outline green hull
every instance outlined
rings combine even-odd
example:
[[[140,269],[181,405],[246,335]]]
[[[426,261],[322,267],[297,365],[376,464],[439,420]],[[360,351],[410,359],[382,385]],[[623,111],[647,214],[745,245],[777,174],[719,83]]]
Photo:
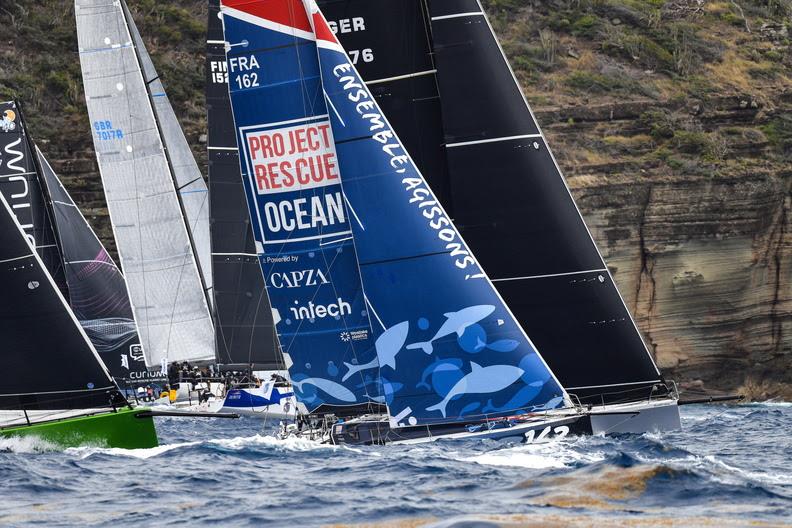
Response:
[[[0,430],[0,437],[24,437],[35,436],[50,443],[63,447],[94,446],[132,449],[158,447],[158,440],[152,417],[135,417],[139,413],[147,411],[143,407],[99,414],[78,417]]]

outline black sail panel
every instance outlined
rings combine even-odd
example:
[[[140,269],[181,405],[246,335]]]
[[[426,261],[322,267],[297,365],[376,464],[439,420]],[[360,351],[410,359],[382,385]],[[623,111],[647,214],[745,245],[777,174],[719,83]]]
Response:
[[[145,381],[149,378],[124,278],[119,270],[40,150],[36,149],[41,175],[41,180],[49,195],[68,288],[70,293],[69,303],[74,313],[113,377],[118,380]]]
[[[108,406],[114,385],[49,274],[38,257],[32,250],[9,205],[0,194],[0,324],[3,382],[0,386],[0,408],[33,410],[46,409],[77,409]]]
[[[52,222],[52,214],[37,174],[37,163],[33,155],[32,142],[28,135],[20,107],[15,101],[0,103],[0,190],[8,202],[21,225],[27,237],[35,246],[42,260],[61,291],[68,297],[65,276]]]
[[[318,4],[342,44],[390,122],[404,143],[408,151],[435,192],[443,202],[448,212],[453,215],[445,156],[442,147],[444,141],[437,84],[431,46],[430,30],[424,2],[420,0],[318,0]]]
[[[661,378],[569,192],[477,0],[429,0],[436,63],[456,224],[488,273],[557,377],[568,391],[588,403],[625,401],[644,398]]]
[[[209,185],[210,197],[210,228],[214,289],[217,361],[222,364],[253,364],[262,369],[280,369],[284,368],[275,330],[265,283],[257,258],[239,164],[233,117],[228,94],[226,61],[221,20],[219,16],[219,0],[209,0],[209,11],[206,73],[207,81]]]

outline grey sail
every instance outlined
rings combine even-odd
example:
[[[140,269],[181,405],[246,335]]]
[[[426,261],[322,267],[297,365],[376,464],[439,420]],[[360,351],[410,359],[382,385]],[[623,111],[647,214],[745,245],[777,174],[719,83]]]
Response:
[[[209,361],[214,359],[214,329],[200,272],[177,192],[175,179],[170,167],[134,43],[120,3],[103,0],[76,0],[75,7],[79,50],[87,105],[92,127],[95,148],[122,268],[126,277],[133,310],[148,366],[160,365],[164,361]]]
[[[209,225],[208,189],[165,91],[164,87],[125,3],[122,3],[133,43],[136,48],[145,81],[158,122],[167,158],[168,157],[189,232],[205,288],[211,290],[213,283],[211,268],[211,255]],[[207,295],[210,302],[213,296]]]

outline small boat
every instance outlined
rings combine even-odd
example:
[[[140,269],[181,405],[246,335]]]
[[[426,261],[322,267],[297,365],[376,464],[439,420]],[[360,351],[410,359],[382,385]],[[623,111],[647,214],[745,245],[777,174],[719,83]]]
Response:
[[[290,386],[279,386],[272,382],[264,382],[258,387],[243,387],[231,389],[227,392],[221,408],[222,412],[231,412],[243,415],[258,417],[266,419],[285,420],[292,421],[296,420],[297,410],[295,398]]]

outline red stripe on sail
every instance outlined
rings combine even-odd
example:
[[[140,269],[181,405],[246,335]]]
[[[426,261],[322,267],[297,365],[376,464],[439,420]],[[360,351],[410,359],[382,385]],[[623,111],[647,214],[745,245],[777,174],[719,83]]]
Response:
[[[314,29],[317,39],[333,43],[334,44],[338,44],[338,42],[335,35],[329,27],[323,15],[319,12],[315,12],[313,15]]]
[[[302,0],[222,0],[222,6],[232,8],[241,11],[259,18],[307,32],[312,32],[311,24],[305,10]]]

